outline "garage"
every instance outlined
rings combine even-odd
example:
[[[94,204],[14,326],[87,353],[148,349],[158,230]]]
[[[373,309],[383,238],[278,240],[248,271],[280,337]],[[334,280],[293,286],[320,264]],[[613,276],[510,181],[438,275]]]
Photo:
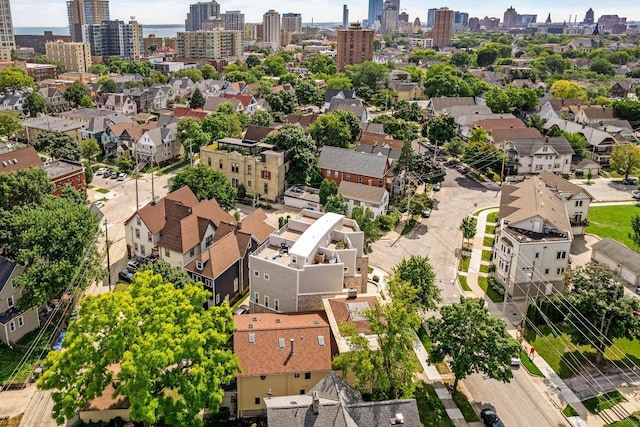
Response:
[[[603,264],[607,264],[611,269],[629,283],[635,286],[640,286],[640,253],[634,251],[623,244],[611,238],[606,238],[592,245],[592,261]]]

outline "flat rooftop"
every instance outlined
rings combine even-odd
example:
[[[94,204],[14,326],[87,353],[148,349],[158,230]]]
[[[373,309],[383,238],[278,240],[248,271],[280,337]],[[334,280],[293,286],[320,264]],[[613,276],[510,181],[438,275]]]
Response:
[[[59,117],[43,116],[44,117],[24,119],[23,124],[27,127],[47,131],[62,131],[62,132],[81,128],[84,125],[78,121],[60,118]]]
[[[323,238],[343,220],[344,216],[342,215],[329,212],[331,213],[326,213],[313,221],[309,227],[298,239],[289,250],[291,254],[302,257],[304,259],[308,258],[319,242]],[[306,217],[303,214],[298,220]]]
[[[78,171],[82,170],[83,166],[77,163],[65,160],[58,160],[53,162],[45,164],[42,168],[44,169],[50,179],[54,179],[58,177],[69,173]]]

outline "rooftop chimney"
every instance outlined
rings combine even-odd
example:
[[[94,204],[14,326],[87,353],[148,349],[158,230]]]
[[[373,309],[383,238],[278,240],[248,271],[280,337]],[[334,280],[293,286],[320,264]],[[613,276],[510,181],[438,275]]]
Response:
[[[317,415],[319,411],[319,402],[320,404],[318,392],[314,390],[312,394],[312,405],[314,414]]]
[[[290,356],[293,356],[295,354],[294,349],[294,340],[293,337],[290,341]]]

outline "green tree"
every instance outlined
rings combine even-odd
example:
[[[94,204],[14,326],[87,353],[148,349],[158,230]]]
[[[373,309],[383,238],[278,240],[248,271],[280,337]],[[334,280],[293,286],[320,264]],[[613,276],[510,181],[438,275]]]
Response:
[[[364,310],[359,314],[367,319],[371,333],[374,337],[376,348],[372,348],[370,340],[356,329],[354,324],[347,323],[340,326],[340,331],[351,347],[351,351],[342,354],[334,358],[334,366],[346,373],[350,371],[355,375],[355,387],[363,394],[375,401],[380,400],[410,398],[415,387],[414,374],[417,367],[413,347],[415,332],[420,325],[420,319],[415,309],[411,309],[410,301],[417,300],[416,289],[411,287],[409,283],[392,279],[388,282],[391,300],[383,304],[377,302],[373,308]]]
[[[448,96],[459,97],[473,96],[474,92],[471,84],[467,81],[468,77],[453,66],[446,64],[438,64],[429,68],[424,80],[425,94],[430,97]]]
[[[116,93],[117,91],[117,85],[115,81],[105,76],[98,79],[98,83],[100,83],[100,92],[103,93]]]
[[[120,155],[116,161],[116,164],[118,168],[121,172],[129,173],[133,171],[135,167],[136,163],[132,156],[131,155],[127,153],[127,154]]]
[[[95,138],[91,138],[80,141],[81,154],[83,158],[88,160],[89,164],[100,154],[101,150],[100,145]]]
[[[201,91],[197,88],[196,87],[193,91],[189,100],[189,104],[190,108],[197,109],[198,109],[202,108],[205,104],[205,99]]]
[[[334,196],[338,194],[338,186],[335,181],[331,181],[327,179],[323,179],[319,189],[319,201],[321,205],[326,205],[327,201],[330,196]]]
[[[640,101],[624,100],[619,100],[614,102],[613,106],[616,116],[629,121],[633,123],[640,121]]]
[[[634,171],[640,168],[640,146],[637,146],[630,144],[615,145],[611,153],[610,164],[611,169],[615,170],[619,173],[624,175],[625,179]]]
[[[182,69],[175,72],[171,74],[171,77],[175,77],[180,78],[184,77],[188,78],[195,83],[200,81],[203,80],[203,75],[200,69],[191,69]]]
[[[396,110],[393,114],[394,117],[402,119],[406,121],[419,122],[423,122],[423,117],[422,110],[419,104],[415,102],[400,101],[395,105]]]
[[[551,85],[550,90],[551,94],[556,98],[563,99],[586,99],[586,91],[584,87],[578,83],[572,81],[566,80],[557,80]]]
[[[471,142],[467,143],[464,150],[463,159],[465,162],[471,165],[476,169],[482,172],[486,172],[489,170],[500,171],[503,157],[504,155],[503,151],[495,147],[492,143],[486,141],[484,142]]]
[[[29,77],[23,69],[18,67],[11,67],[0,70],[0,92],[4,92],[8,89],[22,89],[31,88],[35,90],[36,86],[33,78]]]
[[[267,110],[258,109],[249,116],[249,124],[257,126],[269,127],[273,125],[273,118]]]
[[[54,187],[46,172],[41,168],[35,167],[22,169],[17,171],[0,174],[0,212],[3,209],[9,210],[16,206],[26,205],[35,206],[40,205],[44,199],[44,197],[52,192]]]
[[[88,95],[90,99],[90,94],[87,88],[79,81],[75,81],[68,87],[64,93],[64,98],[74,107],[76,107],[82,103],[84,97]]]
[[[296,185],[309,183],[314,171],[317,160],[315,153],[317,148],[310,136],[306,135],[301,127],[296,125],[285,125],[277,132],[273,132],[267,135],[263,140],[264,143],[274,145],[278,150],[287,151],[290,157],[290,162],[289,169],[286,174],[286,179],[289,184]]]
[[[39,389],[53,390],[54,409],[53,414],[58,424],[75,417],[75,413],[100,396],[108,386],[113,387],[113,398],[124,397],[129,402],[131,419],[149,424],[161,422],[171,425],[203,426],[200,411],[206,408],[215,414],[221,403],[224,392],[221,385],[232,381],[241,368],[238,359],[228,347],[233,331],[233,316],[227,302],[220,307],[204,308],[209,294],[200,285],[188,284],[182,289],[163,281],[162,277],[148,272],[137,273],[131,286],[121,292],[86,297],[83,301],[77,319],[69,325],[62,350],[51,352],[44,362],[46,370],[38,384]]]
[[[228,122],[225,113],[216,112],[207,115],[203,121],[201,127],[204,132],[208,134],[213,141],[217,141],[223,138],[230,136],[229,122]]]
[[[310,104],[317,105],[319,102],[319,92],[315,82],[310,79],[298,79],[294,84],[296,98],[301,105],[306,105]]]
[[[47,111],[47,107],[45,98],[41,96],[38,92],[32,92],[26,95],[23,101],[23,110],[31,117],[36,117],[38,113],[44,113]]]
[[[591,61],[589,66],[589,70],[602,75],[613,76],[615,75],[615,69],[611,63],[607,59],[603,58],[596,58]]]
[[[350,89],[354,86],[350,78],[343,74],[340,73],[333,76],[328,77],[326,80],[326,87],[334,89],[343,89],[345,90]],[[374,92],[375,94],[375,90],[370,88]]]
[[[278,77],[286,73],[286,63],[283,57],[279,55],[270,55],[265,58],[261,65],[264,67],[267,75]]]
[[[445,146],[446,151],[453,156],[458,157],[464,152],[465,142],[460,138],[456,136],[456,137],[452,138]]]
[[[364,241],[365,245],[364,252],[368,254],[371,250],[371,244],[379,239],[380,237],[379,227],[377,223],[373,218],[373,213],[369,207],[357,206],[352,209],[351,218],[355,220],[361,230],[364,234]]]
[[[95,244],[99,229],[99,218],[88,208],[86,203],[77,203],[76,198],[47,195],[39,205],[24,204],[4,212],[0,217],[0,247],[5,255],[13,259],[25,268],[24,272],[13,281],[21,290],[22,294],[19,304],[23,309],[40,306],[52,298],[59,296],[70,283],[77,285],[81,290],[103,271],[101,265],[102,258],[98,255]],[[73,279],[77,271],[79,276]],[[39,191],[45,191],[43,186]]]
[[[471,59],[470,55],[466,52],[460,50],[455,52],[451,55],[450,62],[457,67],[466,67],[470,64],[471,60]]]
[[[380,64],[370,61],[366,61],[360,64],[345,66],[344,73],[352,83],[354,87],[368,86],[374,93],[380,89],[388,79],[388,69],[384,64]]]
[[[214,80],[219,78],[220,74],[212,65],[208,64],[204,64],[200,69],[202,75],[204,80],[214,79]]]
[[[408,301],[412,306],[416,306],[423,310],[435,310],[437,306],[442,300],[439,289],[434,281],[436,276],[427,256],[412,255],[408,258],[403,258],[401,262],[394,267],[392,271],[394,278],[400,281],[408,282],[412,288],[416,290],[414,296],[415,300]]]
[[[494,48],[490,47],[486,47],[478,50],[476,60],[478,67],[485,67],[495,63],[499,56],[499,52]]]
[[[245,62],[248,68],[252,68],[256,66],[261,64],[261,61],[256,55],[252,54],[248,56]]]
[[[459,228],[463,234],[463,239],[467,241],[467,244],[470,239],[474,238],[477,232],[476,221],[472,217],[468,216],[464,217]]]
[[[309,126],[308,132],[314,139],[318,146],[325,146],[323,145],[335,146],[344,148],[348,147],[352,139],[352,137],[349,126],[341,120],[339,116],[335,114],[330,113],[319,116],[317,120]]]
[[[183,289],[188,285],[195,284],[195,282],[184,269],[171,266],[171,265],[162,259],[158,259],[157,261],[144,263],[138,268],[138,272],[149,270],[154,275],[161,275],[164,282],[173,284],[177,289]]]
[[[282,90],[277,92],[269,94],[266,99],[272,112],[280,112],[284,114],[289,114],[293,113],[297,103],[296,96],[292,94],[285,90]]]
[[[80,102],[80,106],[83,108],[94,108],[95,105],[94,104],[92,99],[90,95],[89,96],[88,94],[83,96]]]
[[[96,63],[98,64],[94,64],[87,70],[91,73],[96,74],[100,76],[107,74],[109,71],[107,67],[102,63]]]
[[[31,142],[38,151],[43,151],[51,157],[55,159],[65,159],[75,161],[80,160],[82,152],[80,145],[69,135],[60,131],[45,131],[37,135]]]
[[[626,298],[623,285],[618,282],[609,267],[605,264],[589,264],[569,271],[566,276],[568,290],[561,301],[557,299],[561,309],[568,314],[568,319],[581,326],[572,335],[575,343],[594,345],[596,350],[596,363],[601,363],[607,346],[607,342],[617,338],[626,338],[630,340],[640,337],[640,317],[635,314],[640,308],[640,301],[634,298]],[[565,302],[572,304],[563,308]]]
[[[312,74],[319,74],[334,75],[336,72],[336,63],[330,56],[319,53],[313,53],[308,55],[306,59],[302,64],[309,69]]]
[[[236,189],[232,186],[230,181],[226,175],[222,172],[212,168],[205,164],[200,164],[194,167],[187,167],[173,177],[170,186],[170,193],[185,186],[190,188],[199,200],[215,199],[222,208],[228,211],[235,207]]]
[[[576,154],[582,157],[587,157],[588,153],[587,147],[587,143],[586,139],[582,134],[578,133],[573,133],[561,132],[560,136],[564,136],[567,140],[573,149]]]
[[[487,142],[488,138],[488,134],[486,130],[481,126],[474,128],[471,132],[469,138],[469,143]]]
[[[344,198],[340,193],[336,195],[332,195],[327,198],[326,204],[323,205],[324,212],[331,212],[344,215],[346,216],[348,211],[348,207],[347,203]]]
[[[0,111],[0,135],[6,136],[9,140],[13,135],[20,133],[24,128],[24,127],[18,113],[14,111],[9,110]]]
[[[455,119],[449,115],[442,115],[435,117],[426,122],[422,129],[422,135],[429,138],[430,142],[435,145],[435,144],[442,145],[447,142],[452,140],[456,135],[456,126]]]
[[[430,337],[433,344],[429,356],[429,363],[441,363],[448,359],[451,370],[455,377],[453,389],[457,391],[458,381],[470,375],[476,373],[482,373],[490,378],[505,382],[509,382],[513,375],[510,365],[511,358],[519,356],[521,347],[506,331],[506,324],[504,320],[494,317],[485,305],[485,300],[461,297],[461,302],[441,307],[440,312],[441,318],[432,317],[428,319]]]
[[[636,214],[631,218],[631,223],[632,233],[628,233],[628,237],[632,240],[638,249],[640,250],[640,215]]]

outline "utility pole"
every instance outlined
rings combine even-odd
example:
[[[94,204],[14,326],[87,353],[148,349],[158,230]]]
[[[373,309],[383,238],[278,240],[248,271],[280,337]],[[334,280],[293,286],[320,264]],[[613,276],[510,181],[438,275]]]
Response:
[[[111,291],[111,284],[112,282],[110,264],[110,250],[109,252],[110,243],[108,239],[107,219],[105,216],[104,220],[105,234],[105,242],[107,259],[108,281],[109,291]]]

